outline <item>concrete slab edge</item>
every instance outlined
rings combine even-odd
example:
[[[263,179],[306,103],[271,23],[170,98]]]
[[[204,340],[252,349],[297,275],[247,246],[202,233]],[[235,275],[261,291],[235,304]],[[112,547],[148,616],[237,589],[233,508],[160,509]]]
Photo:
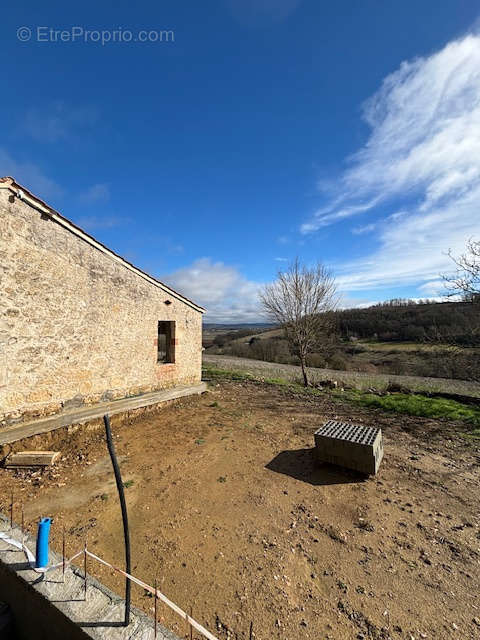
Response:
[[[0,446],[13,443],[20,440],[68,426],[85,424],[103,417],[106,412],[111,416],[126,413],[133,410],[140,409],[189,396],[203,394],[207,389],[206,382],[202,382],[197,385],[182,387],[175,387],[150,394],[103,403],[51,416],[47,418],[19,424],[13,427],[6,427],[0,431]]]

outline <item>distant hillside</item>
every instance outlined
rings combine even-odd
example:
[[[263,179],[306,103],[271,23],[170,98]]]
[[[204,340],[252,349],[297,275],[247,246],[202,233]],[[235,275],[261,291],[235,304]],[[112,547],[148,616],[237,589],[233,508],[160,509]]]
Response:
[[[417,303],[407,300],[394,300],[389,302],[362,309],[349,309],[336,312],[340,337],[345,339],[377,340],[383,342],[396,342],[407,341],[412,342],[441,341],[466,346],[480,346],[480,304],[468,302]]]
[[[202,327],[206,330],[219,329],[230,331],[247,329],[251,330],[251,333],[254,333],[256,329],[267,329],[274,326],[272,324],[266,323],[246,323],[230,324],[212,323],[204,322]]]
[[[336,311],[337,327],[336,339],[324,345],[319,345],[318,351],[309,355],[307,359],[309,366],[314,367],[374,374],[410,375],[470,380],[477,380],[480,369],[480,304],[453,302],[441,303],[396,300],[367,308]],[[281,329],[266,326],[238,325],[237,329],[215,328],[204,331],[204,345],[207,354],[232,356],[285,364],[298,364],[298,359],[291,349]]]
[[[207,323],[203,322],[203,346],[207,348],[213,345],[222,346],[228,342],[245,337],[245,336],[256,335],[269,330],[274,325],[266,323],[223,324],[217,323]]]

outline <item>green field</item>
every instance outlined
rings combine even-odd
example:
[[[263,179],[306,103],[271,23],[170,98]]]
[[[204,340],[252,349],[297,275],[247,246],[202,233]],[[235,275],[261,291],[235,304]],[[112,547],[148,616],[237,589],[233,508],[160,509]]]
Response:
[[[425,396],[416,394],[393,393],[389,395],[381,395],[357,392],[348,392],[347,397],[354,402],[363,406],[376,407],[387,411],[425,417],[464,421],[476,427],[475,431],[480,431],[477,427],[480,427],[480,407],[459,402],[451,399]]]
[[[326,391],[310,387],[306,388],[297,382],[279,377],[262,377],[245,371],[223,369],[205,362],[204,367],[204,377],[208,379],[226,379],[234,381],[247,381],[279,386],[287,388],[291,392],[310,395],[322,395],[326,393],[331,393],[333,397],[362,406],[374,408],[389,412],[436,419],[441,419],[462,422],[468,427],[473,427],[467,433],[468,437],[480,438],[480,404],[464,403],[453,399],[419,394],[401,393],[374,393],[357,390],[340,391],[340,390]]]

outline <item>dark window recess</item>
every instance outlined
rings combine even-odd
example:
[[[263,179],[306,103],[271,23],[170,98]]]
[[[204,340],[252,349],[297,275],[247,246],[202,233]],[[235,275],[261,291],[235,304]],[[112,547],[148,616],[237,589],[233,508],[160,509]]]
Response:
[[[158,363],[175,363],[175,322],[171,321],[158,321],[158,336],[157,359]]]

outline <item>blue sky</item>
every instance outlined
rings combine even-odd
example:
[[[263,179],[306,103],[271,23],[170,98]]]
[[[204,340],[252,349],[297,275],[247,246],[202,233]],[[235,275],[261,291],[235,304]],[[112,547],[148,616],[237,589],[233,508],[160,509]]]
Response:
[[[80,4],[20,2],[3,13],[0,27],[2,64],[0,175],[12,175],[44,200],[131,261],[207,307],[207,321],[255,321],[260,319],[257,289],[297,255],[308,264],[320,259],[335,272],[344,304],[357,305],[400,296],[423,297],[440,295],[439,274],[449,269],[448,248],[459,254],[470,236],[480,235],[480,41],[477,3],[464,0],[381,2],[369,0],[329,3],[312,0],[227,0],[95,3],[87,1]],[[168,31],[167,42],[138,42],[139,32]],[[117,31],[117,41],[101,44],[94,33]],[[77,28],[75,41],[67,41],[73,27]],[[68,33],[51,35],[49,29]]]

